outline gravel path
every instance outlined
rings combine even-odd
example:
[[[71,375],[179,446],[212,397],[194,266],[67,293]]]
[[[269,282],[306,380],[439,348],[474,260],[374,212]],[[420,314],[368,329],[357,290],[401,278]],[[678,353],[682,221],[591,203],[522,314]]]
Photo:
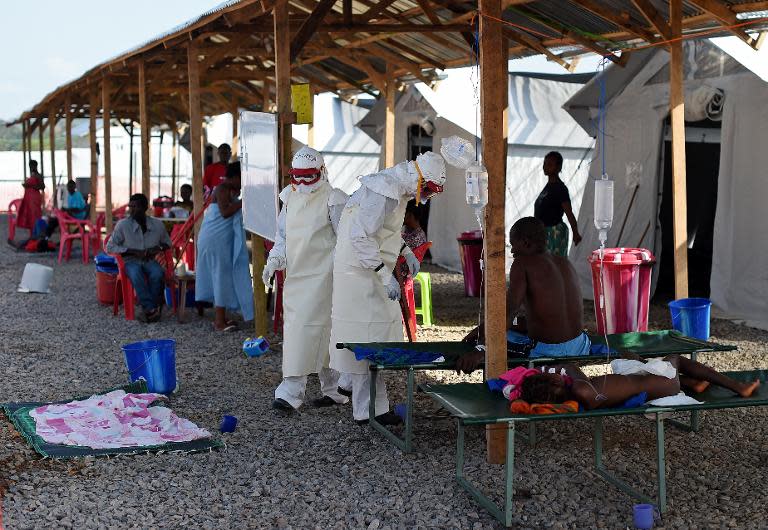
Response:
[[[184,326],[167,316],[156,326],[126,321],[95,301],[93,269],[75,260],[56,268],[52,295],[27,295],[14,292],[26,261],[54,264],[53,257],[18,254],[5,245],[0,250],[0,365],[4,376],[0,385],[0,401],[59,399],[105,388],[127,380],[119,345],[144,338],[176,338],[180,391],[169,403],[178,414],[214,431],[223,414],[235,414],[240,421],[236,432],[223,436],[227,448],[200,455],[159,454],[60,462],[39,459],[5,421],[0,419],[0,493],[4,489],[3,514],[6,529],[47,528],[460,528],[498,528],[498,524],[460,489],[454,480],[455,426],[451,421],[416,419],[417,454],[403,455],[369,428],[353,424],[349,405],[334,410],[306,408],[299,416],[283,420],[270,409],[273,390],[280,380],[279,343],[273,344],[272,353],[258,359],[247,359],[239,348],[247,333],[214,334],[211,320],[191,316]],[[766,409],[704,413],[702,432],[693,434],[667,429],[669,513],[664,522],[666,528],[767,528],[768,500],[766,465]],[[520,486],[531,489],[532,498],[517,501],[516,524],[524,528],[623,528],[631,525],[632,500],[591,473],[591,430],[588,422],[564,422],[540,427],[541,441],[535,451],[518,443],[517,474]],[[606,420],[607,460],[615,470],[637,478],[637,485],[648,484],[655,471],[653,422],[637,418]],[[477,300],[464,298],[459,275],[428,267],[432,272],[436,327],[419,333],[422,340],[458,339],[471,327],[478,310]],[[722,321],[713,322],[713,338],[740,346],[740,354],[705,357],[717,369],[768,368],[768,333]],[[502,492],[502,467],[484,464],[482,430],[468,431],[468,475],[487,491]],[[389,377],[393,403],[403,401],[404,378]],[[421,373],[419,380],[459,381],[453,372]],[[665,307],[652,308],[653,327],[669,327]],[[428,400],[419,395],[417,412],[423,413],[434,408]],[[317,379],[310,379],[309,398],[317,393]]]

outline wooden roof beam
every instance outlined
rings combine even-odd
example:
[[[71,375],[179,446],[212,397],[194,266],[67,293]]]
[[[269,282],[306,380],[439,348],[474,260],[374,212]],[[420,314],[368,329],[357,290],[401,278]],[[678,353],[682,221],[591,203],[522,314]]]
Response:
[[[704,11],[715,20],[725,26],[728,31],[737,37],[755,50],[759,47],[757,38],[753,38],[743,31],[737,28],[729,28],[728,26],[738,25],[741,21],[737,18],[735,13],[727,6],[719,0],[688,0],[690,3],[695,5]]]
[[[571,0],[569,1],[604,19],[649,43],[654,43],[658,41],[655,35],[646,29],[630,23],[628,13],[625,12],[619,13],[599,3],[595,0]]]
[[[651,25],[664,39],[669,40],[672,38],[672,34],[671,29],[668,23],[655,8],[649,0],[631,0],[635,6]]]
[[[349,84],[353,87],[370,95],[374,97],[378,97],[377,94],[366,87],[360,82],[342,73],[327,67],[323,63],[319,63],[315,65],[315,66],[336,78]]]
[[[290,50],[290,55],[291,63],[295,61],[306,44],[315,33],[325,17],[331,10],[337,0],[320,0],[314,10],[304,22],[294,36],[291,43]]]
[[[373,44],[370,49],[371,55],[380,55],[392,63],[411,72],[416,77],[426,84],[430,83],[432,79],[423,74],[421,67],[419,64],[409,60],[397,53],[388,49],[380,44]]]
[[[569,72],[573,72],[575,66],[569,63],[560,57],[556,55],[543,45],[541,41],[523,32],[514,31],[512,28],[504,28],[503,31],[504,36],[517,43],[546,56],[548,60],[555,62],[561,66]]]
[[[356,17],[359,21],[363,22],[367,22],[377,18],[389,8],[393,4],[395,0],[380,0],[367,10],[362,16]]]

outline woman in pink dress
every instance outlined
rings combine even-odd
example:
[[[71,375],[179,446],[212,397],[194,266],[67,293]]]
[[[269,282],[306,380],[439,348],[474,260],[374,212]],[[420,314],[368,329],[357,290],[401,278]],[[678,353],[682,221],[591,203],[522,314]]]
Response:
[[[42,209],[43,197],[42,190],[45,188],[42,175],[38,173],[37,169],[38,163],[31,159],[29,163],[30,175],[22,184],[25,190],[23,198],[18,210],[17,219],[17,227],[30,230],[30,236],[35,225],[36,221],[42,217]]]

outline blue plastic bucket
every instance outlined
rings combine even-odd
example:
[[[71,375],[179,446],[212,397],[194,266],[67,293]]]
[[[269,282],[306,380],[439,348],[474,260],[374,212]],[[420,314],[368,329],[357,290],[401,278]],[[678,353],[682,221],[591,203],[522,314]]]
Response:
[[[175,357],[175,340],[169,339],[161,339],[159,340],[149,340],[123,345],[122,349],[124,353],[126,366],[129,372],[130,381],[134,382],[143,378],[147,383],[148,390],[155,393],[170,394],[176,390],[177,384]]]
[[[711,300],[704,298],[688,298],[673,301],[669,303],[673,328],[686,336],[702,340],[708,340],[710,333],[710,320]]]

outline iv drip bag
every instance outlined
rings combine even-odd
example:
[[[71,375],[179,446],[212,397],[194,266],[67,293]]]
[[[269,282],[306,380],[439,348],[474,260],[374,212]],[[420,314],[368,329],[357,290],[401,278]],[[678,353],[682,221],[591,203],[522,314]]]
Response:
[[[473,162],[467,168],[465,173],[466,187],[466,201],[468,205],[478,209],[482,209],[487,205],[488,199],[488,176],[487,171],[483,165],[477,162]]]
[[[605,176],[601,179],[595,180],[594,213],[594,223],[595,227],[599,232],[599,237],[602,245],[607,239],[607,231],[612,227],[614,205],[613,201],[614,181]]]

